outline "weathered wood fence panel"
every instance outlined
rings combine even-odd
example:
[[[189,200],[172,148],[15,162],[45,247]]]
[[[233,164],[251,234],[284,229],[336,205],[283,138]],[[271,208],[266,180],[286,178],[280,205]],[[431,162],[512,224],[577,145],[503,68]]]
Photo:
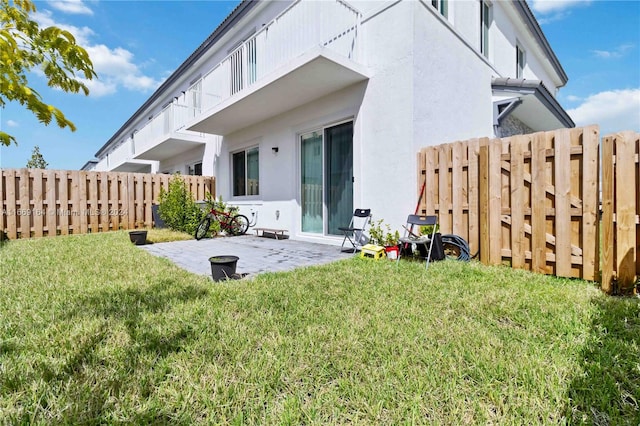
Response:
[[[479,252],[481,262],[489,264],[509,263],[515,268],[521,268],[554,275],[597,280],[599,270],[599,232],[598,209],[599,173],[599,137],[597,125],[583,128],[544,132],[501,139],[476,139],[421,149],[418,164],[425,166],[419,175],[425,182],[425,193],[420,208],[423,213],[438,215],[441,231],[458,235],[468,241],[472,253]]]
[[[602,190],[603,251],[602,268],[602,289],[608,293],[617,292],[629,293],[640,273],[640,161],[640,134],[632,132],[623,132],[618,134],[605,136],[602,142],[602,167],[603,171]]]
[[[132,229],[142,227],[151,227],[153,223],[152,205],[159,203],[160,188],[168,189],[172,175],[133,173],[100,172],[28,169],[5,169],[1,171],[0,192],[0,200],[2,211],[0,218],[0,234],[10,239],[101,232],[120,229]],[[196,176],[181,176],[196,200],[203,200],[207,191],[215,196],[215,181],[214,177]]]

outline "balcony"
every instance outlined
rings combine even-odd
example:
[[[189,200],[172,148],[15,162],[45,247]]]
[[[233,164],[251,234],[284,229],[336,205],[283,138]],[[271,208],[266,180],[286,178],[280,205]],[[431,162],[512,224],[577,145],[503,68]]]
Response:
[[[171,157],[193,148],[204,145],[210,138],[203,133],[185,130],[185,123],[194,117],[194,109],[176,102],[166,106],[160,114],[150,119],[148,123],[133,135],[131,142],[132,158],[137,159],[160,161]]]
[[[354,84],[368,79],[366,68],[358,62],[358,47],[359,13],[340,0],[328,1],[314,1],[298,0],[234,51],[189,89],[194,110],[198,112],[186,127],[191,130],[220,135],[225,135],[308,103]]]
[[[151,172],[151,162],[147,161],[139,160],[133,158],[134,151],[133,148],[133,138],[128,138],[112,151],[108,153],[106,158],[102,161],[105,170],[125,172]]]

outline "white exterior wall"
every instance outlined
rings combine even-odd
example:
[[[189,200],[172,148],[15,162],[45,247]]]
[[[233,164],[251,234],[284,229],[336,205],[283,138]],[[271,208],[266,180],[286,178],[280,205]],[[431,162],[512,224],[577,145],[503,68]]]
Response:
[[[365,88],[365,84],[358,84],[290,111],[284,114],[224,137],[216,174],[216,192],[227,202],[240,207],[240,212],[251,219],[253,212],[257,212],[256,226],[281,229],[287,229],[292,237],[311,241],[318,240],[319,236],[300,233],[300,161],[299,138],[301,134],[345,121],[354,120],[354,172],[356,179],[354,186],[354,206],[358,205],[362,196],[357,171],[360,166],[361,139],[359,120],[359,111]],[[231,156],[233,152],[259,146],[259,196],[232,197]],[[341,242],[341,238],[329,238],[335,243]],[[278,148],[277,154],[272,150],[273,146]]]
[[[204,156],[205,146],[197,147],[184,152],[179,155],[163,161],[160,161],[159,168],[159,172],[172,174],[178,172],[184,175],[188,174],[188,166],[197,163],[202,162],[203,156]],[[204,162],[203,164],[203,170],[204,168]]]
[[[400,229],[400,223],[405,223],[407,214],[405,210],[415,196],[415,185],[408,186],[415,168],[415,162],[413,122],[414,112],[413,72],[414,50],[412,43],[413,33],[412,16],[414,7],[412,2],[400,2],[363,22],[362,31],[365,38],[364,47],[365,57],[372,76],[368,83],[363,103],[360,126],[362,153],[360,180],[363,184],[361,203],[354,202],[354,207],[363,208],[371,208],[375,220],[382,219]]]

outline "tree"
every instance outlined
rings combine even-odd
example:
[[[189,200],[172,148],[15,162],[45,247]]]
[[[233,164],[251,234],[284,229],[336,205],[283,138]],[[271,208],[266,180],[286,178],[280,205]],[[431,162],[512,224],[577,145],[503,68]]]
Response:
[[[27,162],[26,166],[27,168],[44,169],[49,165],[45,160],[39,149],[39,146],[35,145],[33,149],[31,159]]]
[[[49,87],[58,88],[66,92],[89,94],[89,90],[81,79],[90,80],[96,76],[92,63],[86,50],[77,44],[72,34],[54,26],[41,29],[37,23],[28,16],[37,10],[31,0],[0,0],[0,74],[0,108],[8,102],[18,102],[36,115],[39,121],[48,126],[54,118],[60,128],[68,127],[72,132],[77,129],[56,106],[45,103],[41,95],[29,85],[27,74],[39,68],[47,79]],[[9,145],[13,142],[17,144],[16,138],[0,130],[0,144]]]

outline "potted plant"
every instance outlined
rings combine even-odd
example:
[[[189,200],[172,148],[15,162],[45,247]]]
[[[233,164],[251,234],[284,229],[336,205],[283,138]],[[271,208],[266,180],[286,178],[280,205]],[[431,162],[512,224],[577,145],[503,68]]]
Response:
[[[399,247],[398,245],[400,237],[399,232],[396,230],[392,232],[388,224],[387,226],[388,231],[385,234],[385,241],[384,245],[387,256],[390,260],[394,260],[398,258],[399,252]]]
[[[398,253],[399,251],[398,244],[400,236],[398,230],[392,231],[390,225],[385,223],[383,219],[376,221],[372,221],[372,225],[369,229],[370,239],[370,243],[384,247],[386,254],[389,259],[397,259]]]

